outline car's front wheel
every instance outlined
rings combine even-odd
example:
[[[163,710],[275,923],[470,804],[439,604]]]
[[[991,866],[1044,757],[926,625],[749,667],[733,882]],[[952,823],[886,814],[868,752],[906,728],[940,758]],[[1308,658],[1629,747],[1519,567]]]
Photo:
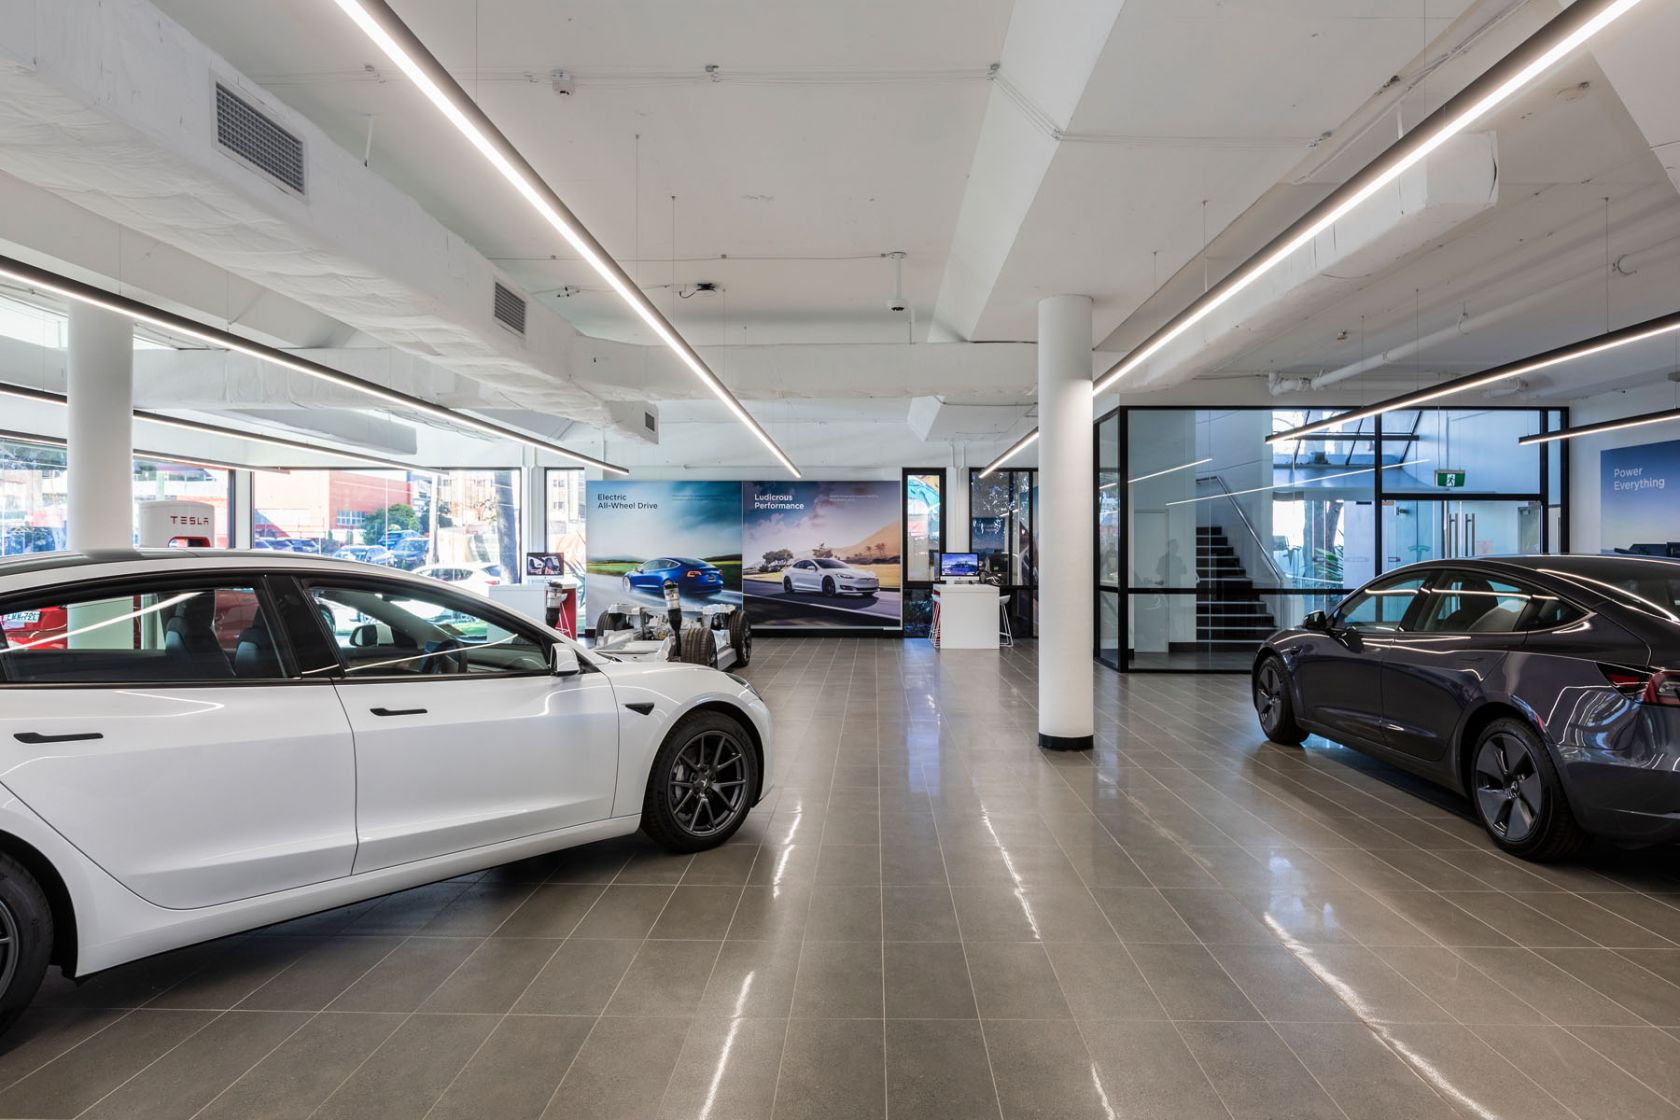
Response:
[[[10,1028],[35,996],[46,970],[54,939],[54,919],[48,900],[35,878],[12,857],[0,855],[0,1033]]]
[[[830,577],[825,577],[822,583],[822,592],[824,596],[832,598],[836,595],[836,586],[834,580]]]
[[[794,586],[791,577],[784,577],[783,584],[784,594],[791,595],[794,593]]]
[[[655,757],[645,797],[641,828],[656,842],[675,852],[693,852],[719,846],[737,831],[749,812],[759,779],[757,757],[745,727],[737,719],[720,712],[710,710],[691,713],[676,724]]]
[[[1275,655],[1268,655],[1255,672],[1253,687],[1253,700],[1262,730],[1270,741],[1286,745],[1300,745],[1308,734],[1295,720],[1287,670],[1281,659]]]
[[[1471,791],[1479,818],[1496,844],[1510,854],[1534,861],[1563,859],[1580,851],[1590,839],[1574,818],[1555,767],[1537,733],[1520,719],[1503,718],[1493,721],[1478,738],[1472,758]]]

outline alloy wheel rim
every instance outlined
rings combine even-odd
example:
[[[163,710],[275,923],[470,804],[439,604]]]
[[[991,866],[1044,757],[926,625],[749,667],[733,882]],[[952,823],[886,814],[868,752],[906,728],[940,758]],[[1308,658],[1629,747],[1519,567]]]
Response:
[[[1495,834],[1512,843],[1520,843],[1529,838],[1537,828],[1544,806],[1544,789],[1536,761],[1529,746],[1513,734],[1501,733],[1489,738],[1478,752],[1475,767],[1476,801],[1484,820]]]
[[[1257,706],[1262,724],[1268,731],[1274,728],[1281,708],[1282,698],[1281,683],[1275,666],[1268,665],[1262,669],[1257,687]]]
[[[710,836],[726,828],[744,811],[749,778],[744,747],[734,736],[722,731],[705,731],[695,736],[677,753],[672,766],[667,792],[672,814],[683,829],[693,836]]]
[[[9,990],[17,970],[17,964],[21,949],[19,927],[11,908],[3,902],[0,902],[0,995]]]

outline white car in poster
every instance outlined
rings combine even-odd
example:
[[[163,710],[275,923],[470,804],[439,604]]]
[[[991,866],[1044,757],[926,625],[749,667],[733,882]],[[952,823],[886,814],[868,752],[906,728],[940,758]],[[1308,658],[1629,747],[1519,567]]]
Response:
[[[769,711],[744,679],[689,663],[615,661],[457,586],[385,569],[290,553],[170,550],[27,556],[0,562],[0,958],[0,1030],[29,1004],[50,962],[79,977],[160,952],[639,829],[673,850],[694,852],[724,843],[770,787],[773,764]]]
[[[879,579],[875,574],[851,567],[831,557],[797,560],[783,570],[783,589],[788,594],[803,592],[820,593],[829,597],[848,595],[873,596],[879,591]]]

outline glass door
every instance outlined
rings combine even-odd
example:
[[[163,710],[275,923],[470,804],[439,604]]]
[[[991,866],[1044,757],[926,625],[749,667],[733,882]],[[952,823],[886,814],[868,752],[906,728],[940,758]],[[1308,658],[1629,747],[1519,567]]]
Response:
[[[1425,560],[1542,553],[1544,508],[1539,500],[1486,499],[1454,499],[1394,499],[1383,502],[1383,535],[1386,570]]]

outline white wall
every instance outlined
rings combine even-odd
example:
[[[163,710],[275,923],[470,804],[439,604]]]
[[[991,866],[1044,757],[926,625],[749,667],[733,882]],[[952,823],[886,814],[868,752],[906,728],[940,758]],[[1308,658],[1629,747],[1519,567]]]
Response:
[[[1604,547],[1601,537],[1600,496],[1600,452],[1608,449],[1680,439],[1680,423],[1661,425],[1650,425],[1571,440],[1567,444],[1570,466],[1570,551],[1580,553],[1597,553]],[[1570,405],[1570,426],[1581,426],[1637,414],[1680,407],[1680,387],[1666,383],[1580,400]]]

